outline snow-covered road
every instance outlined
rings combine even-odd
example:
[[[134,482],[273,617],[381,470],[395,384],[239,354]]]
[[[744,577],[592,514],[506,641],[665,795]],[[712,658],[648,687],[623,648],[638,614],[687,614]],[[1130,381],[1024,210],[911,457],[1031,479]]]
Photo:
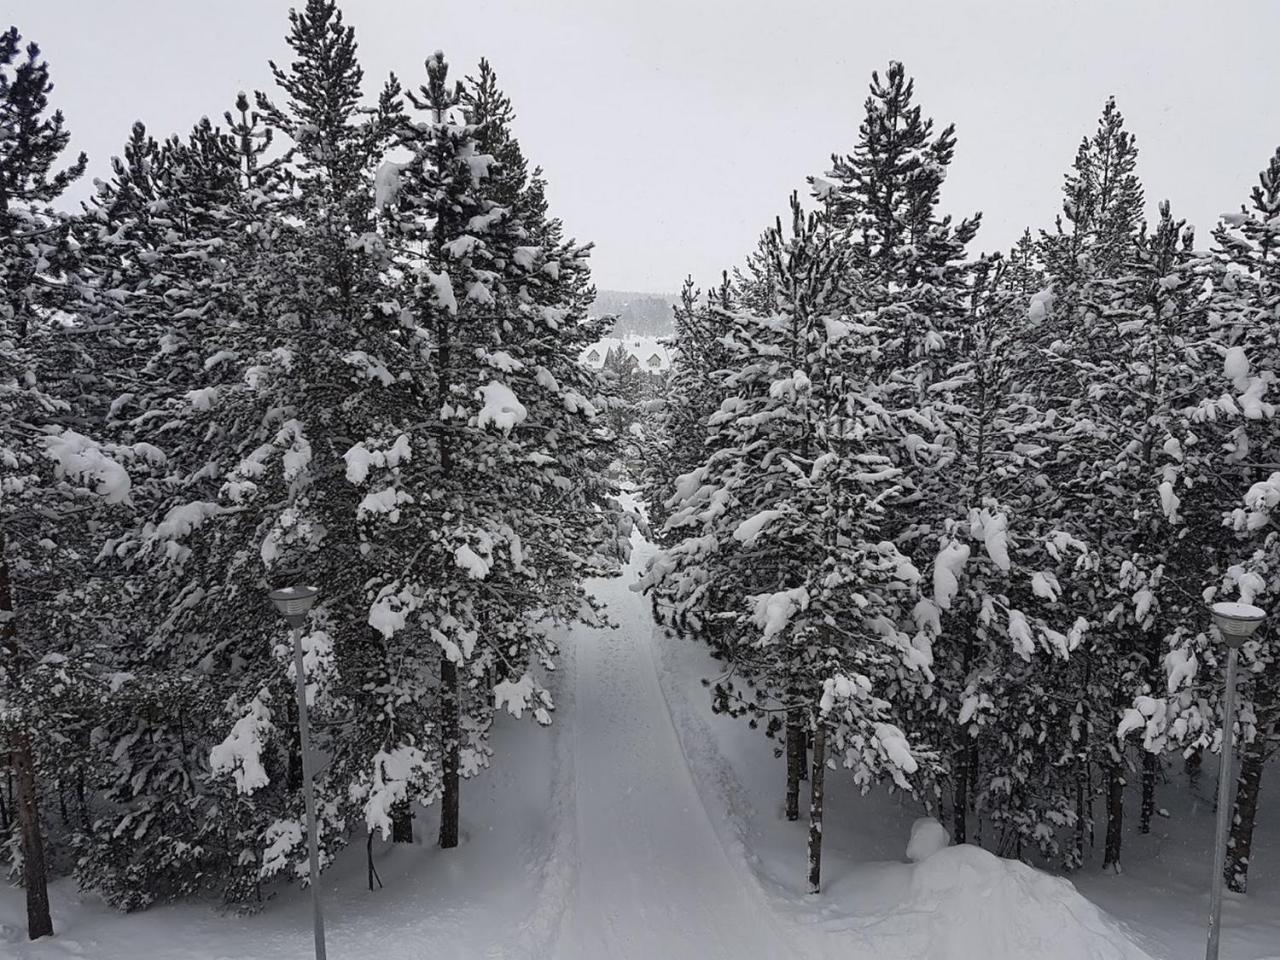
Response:
[[[559,942],[550,955],[557,960],[679,960],[789,956],[773,913],[730,863],[695,787],[658,680],[652,650],[653,626],[645,600],[628,589],[650,549],[639,544],[629,572],[620,578],[598,583],[595,588],[619,630],[577,628],[567,641],[574,685],[570,736],[575,781],[571,809],[562,810],[575,832],[576,887],[562,919]]]

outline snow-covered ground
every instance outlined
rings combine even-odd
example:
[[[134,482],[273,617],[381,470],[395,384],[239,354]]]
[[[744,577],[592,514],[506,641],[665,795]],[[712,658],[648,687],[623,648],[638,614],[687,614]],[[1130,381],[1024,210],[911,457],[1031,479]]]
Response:
[[[384,890],[366,890],[363,844],[356,843],[323,878],[330,956],[507,960],[866,958],[1106,960],[1201,957],[1211,803],[1162,801],[1172,816],[1193,822],[1193,843],[1164,844],[1160,821],[1150,838],[1129,838],[1128,871],[1119,877],[1086,871],[1072,884],[970,847],[946,849],[914,865],[903,856],[919,807],[908,799],[879,792],[861,798],[837,772],[830,775],[823,895],[804,894],[804,823],[787,823],[782,814],[781,765],[762,736],[738,721],[712,715],[700,679],[717,668],[699,647],[666,637],[650,621],[647,602],[628,588],[652,548],[640,541],[627,576],[594,584],[619,629],[578,628],[566,633],[563,670],[551,682],[559,708],[552,732],[507,718],[500,720],[494,769],[464,785],[463,842],[454,852],[434,848],[435,814],[421,813],[413,847],[375,844]],[[238,918],[192,902],[122,916],[63,881],[53,886],[56,938],[26,943],[20,890],[0,890],[0,955],[18,960],[89,957],[105,960],[278,960],[311,956],[309,902],[304,891],[286,890],[257,915]],[[1234,958],[1280,957],[1280,850],[1271,819],[1260,824],[1251,896],[1228,902],[1223,956]]]

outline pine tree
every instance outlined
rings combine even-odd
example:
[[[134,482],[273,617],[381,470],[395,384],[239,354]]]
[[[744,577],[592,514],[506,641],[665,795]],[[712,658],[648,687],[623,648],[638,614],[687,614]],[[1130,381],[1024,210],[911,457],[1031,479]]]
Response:
[[[163,467],[138,492],[140,522],[114,536],[106,551],[136,578],[139,643],[121,646],[140,654],[149,687],[133,694],[135,706],[154,691],[158,723],[118,751],[117,788],[140,806],[155,803],[141,877],[124,873],[120,898],[180,895],[193,875],[218,884],[231,901],[257,896],[258,883],[300,862],[301,780],[288,647],[264,597],[266,588],[305,576],[327,586],[302,642],[320,731],[316,739],[331,761],[318,781],[325,857],[346,841],[358,784],[368,783],[374,763],[359,722],[376,709],[377,644],[364,597],[342,585],[367,581],[374,570],[360,552],[360,498],[343,477],[345,449],[403,402],[408,390],[387,371],[404,355],[396,318],[380,308],[385,254],[374,232],[373,174],[399,112],[396,83],[390,80],[372,112],[359,107],[361,76],[352,32],[331,3],[312,3],[290,18],[294,63],[274,71],[289,101],[282,109],[260,93],[256,112],[241,95],[226,133],[202,121],[187,143],[153,144],[139,128],[97,205],[100,286],[117,291],[105,304],[128,333],[137,389],[116,398],[111,413],[120,434],[151,437],[164,455]],[[88,866],[108,890],[131,852],[107,848]],[[284,159],[267,161],[264,124],[294,141]],[[195,772],[166,794],[157,787],[175,763]],[[198,872],[173,854],[207,856]],[[325,725],[333,715],[357,719],[350,727]],[[133,766],[155,772],[155,782],[128,774]]]
[[[80,476],[63,479],[101,488],[119,480],[123,469],[81,434],[62,431],[70,410],[62,381],[67,370],[74,370],[76,349],[59,342],[55,312],[65,296],[61,282],[70,257],[67,219],[47,208],[86,168],[83,154],[68,167],[57,168],[70,136],[60,112],[48,112],[48,95],[52,89],[48,66],[34,43],[23,47],[16,27],[0,35],[0,291],[0,461],[5,471],[0,483],[0,644],[3,648],[2,695],[9,706],[4,731],[17,787],[16,809],[20,830],[23,881],[26,891],[29,938],[52,935],[40,810],[37,752],[33,738],[40,721],[22,705],[28,676],[49,649],[45,648],[40,604],[31,602],[36,584],[53,585],[57,577],[59,512],[64,503],[47,469],[48,457],[75,444]]]
[[[980,214],[953,224],[951,218],[938,213],[942,186],[956,147],[954,127],[949,125],[935,136],[932,119],[924,117],[921,106],[915,103],[914,84],[899,61],[891,62],[883,80],[874,72],[856,145],[848,156],[834,155],[828,179],[812,178],[815,196],[826,205],[835,226],[850,233],[852,261],[861,276],[862,308],[885,333],[878,368],[882,380],[890,372],[920,394],[935,371],[930,358],[953,333],[957,318],[962,316],[963,252],[980,227]]]
[[[1280,475],[1266,475],[1260,464],[1272,462],[1277,445],[1276,408],[1266,397],[1280,362],[1274,320],[1280,307],[1280,239],[1273,221],[1280,204],[1280,152],[1263,171],[1246,207],[1224,217],[1215,231],[1213,256],[1197,258],[1188,271],[1196,305],[1183,347],[1189,369],[1168,390],[1180,399],[1171,433],[1180,500],[1176,506],[1188,530],[1174,576],[1184,580],[1183,594],[1210,601],[1237,595],[1248,603],[1275,593],[1277,537],[1271,525]],[[1190,754],[1216,745],[1221,648],[1205,629],[1205,614],[1196,604],[1186,604],[1175,613],[1183,625],[1169,631],[1164,665],[1168,687],[1136,698],[1121,722],[1120,731],[1142,730],[1144,746],[1153,753],[1177,746]],[[1274,668],[1280,653],[1265,632],[1245,646],[1240,722],[1241,762],[1225,875],[1228,887],[1241,893],[1246,888],[1262,769],[1274,746],[1278,710]]]
[[[779,313],[759,315],[747,309],[728,312],[729,330],[721,339],[729,358],[720,410],[710,417],[706,460],[677,480],[666,527],[675,543],[653,560],[644,581],[667,620],[694,631],[728,666],[712,691],[715,709],[746,717],[754,727],[763,718],[771,738],[785,731],[787,816],[796,820],[803,739],[814,736],[810,818],[810,885],[819,887],[822,826],[822,772],[831,758],[847,768],[863,787],[884,777],[905,788],[928,752],[911,749],[882,690],[921,678],[919,651],[897,627],[903,601],[920,575],[881,535],[882,500],[891,493],[896,471],[875,449],[874,419],[848,370],[855,367],[862,340],[838,313],[847,298],[842,286],[849,269],[845,253],[821,217],[803,211],[793,195],[789,231],[780,222],[764,237]]]
[[[1095,136],[1083,140],[1064,183],[1064,210],[1053,233],[1042,232],[1040,250],[1053,299],[1037,298],[1042,319],[1035,329],[1026,377],[1036,385],[1038,407],[1054,409],[1058,419],[1045,437],[1055,451],[1046,478],[1056,492],[1052,523],[1089,545],[1089,575],[1075,576],[1064,594],[1065,601],[1093,626],[1070,671],[1078,705],[1071,722],[1070,763],[1075,776],[1074,837],[1067,864],[1083,864],[1087,837],[1092,836],[1095,769],[1102,773],[1107,803],[1108,839],[1104,861],[1118,869],[1126,762],[1113,737],[1110,721],[1130,697],[1135,631],[1147,613],[1131,599],[1160,572],[1134,562],[1149,514],[1123,519],[1095,494],[1099,488],[1149,503],[1146,475],[1111,469],[1118,456],[1136,443],[1124,368],[1133,342],[1122,319],[1130,308],[1124,299],[1124,283],[1142,231],[1142,190],[1135,171],[1137,149],[1113,100],[1107,100]]]
[[[401,126],[398,140],[414,159],[382,172],[384,233],[399,280],[397,308],[418,354],[410,375],[414,400],[408,420],[388,421],[385,436],[348,450],[348,479],[359,485],[376,480],[389,485],[365,498],[389,504],[368,530],[369,550],[387,555],[370,618],[396,656],[435,700],[431,720],[390,735],[408,736],[438,772],[441,809],[440,846],[455,847],[459,840],[460,782],[489,763],[488,733],[495,708],[550,724],[551,696],[537,679],[537,667],[551,665],[556,650],[540,621],[573,621],[583,608],[582,577],[609,572],[624,547],[604,470],[615,453],[608,436],[594,425],[602,384],[575,359],[603,330],[583,320],[590,295],[585,260],[589,249],[561,239],[558,222],[547,220],[536,181],[527,179],[518,146],[505,127],[511,114],[490,70],[470,87],[450,84],[443,54],[426,61],[427,81],[408,97],[424,119]],[[413,452],[386,474],[373,471],[397,435],[412,438]],[[507,164],[479,149],[483,142],[499,149]]]
[[[174,136],[159,144],[138,123],[77,227],[85,273],[93,282],[77,307],[84,325],[112,331],[97,343],[96,363],[114,371],[112,393],[103,399],[103,431],[116,442],[147,452],[146,462],[134,471],[132,523],[105,525],[111,534],[99,557],[109,574],[97,602],[127,612],[103,664],[116,676],[96,723],[104,757],[95,771],[96,788],[112,803],[81,840],[77,871],[81,882],[127,910],[196,890],[201,876],[225,881],[227,896],[240,899],[255,883],[227,879],[247,841],[232,822],[211,812],[230,798],[208,776],[209,741],[201,734],[220,726],[223,700],[232,692],[208,674],[223,640],[197,636],[226,615],[217,600],[236,568],[220,550],[206,557],[183,542],[219,514],[219,487],[244,454],[245,426],[234,403],[244,372],[237,362],[246,353],[248,266],[262,249],[254,238],[262,192],[249,185],[255,152],[244,154],[242,141],[202,120],[185,140]]]
[[[720,338],[731,330],[730,312],[736,297],[727,277],[715,294],[704,301],[690,277],[684,282],[679,302],[673,309],[674,336],[671,344],[672,366],[661,398],[656,402],[656,430],[644,453],[645,467],[642,484],[655,539],[664,543],[664,530],[670,514],[666,503],[675,491],[678,480],[705,460],[710,432],[708,420],[720,405],[722,394],[719,381],[729,360],[727,350]]]

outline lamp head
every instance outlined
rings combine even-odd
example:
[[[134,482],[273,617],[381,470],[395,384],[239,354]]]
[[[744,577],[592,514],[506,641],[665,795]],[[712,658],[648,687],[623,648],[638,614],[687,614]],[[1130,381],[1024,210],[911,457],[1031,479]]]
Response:
[[[295,585],[270,591],[269,596],[278,611],[291,626],[296,628],[302,626],[306,619],[306,615],[315,602],[319,591],[315,586]]]
[[[1250,604],[1238,602],[1219,602],[1212,605],[1211,612],[1214,623],[1218,628],[1228,646],[1234,648],[1238,648],[1249,639],[1265,619],[1266,615],[1262,609]]]

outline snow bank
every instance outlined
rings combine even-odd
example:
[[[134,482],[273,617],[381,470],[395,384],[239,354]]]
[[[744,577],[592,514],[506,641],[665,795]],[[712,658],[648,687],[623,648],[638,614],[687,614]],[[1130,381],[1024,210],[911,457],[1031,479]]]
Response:
[[[901,901],[875,922],[876,957],[909,956],[931,960],[957,960],[1031,958],[1038,960],[1150,960],[1149,956],[1129,939],[1125,931],[1064,879],[1051,876],[1015,860],[1005,860],[970,844],[937,848],[946,833],[933,821],[916,821],[911,842],[925,855],[913,868]]]

